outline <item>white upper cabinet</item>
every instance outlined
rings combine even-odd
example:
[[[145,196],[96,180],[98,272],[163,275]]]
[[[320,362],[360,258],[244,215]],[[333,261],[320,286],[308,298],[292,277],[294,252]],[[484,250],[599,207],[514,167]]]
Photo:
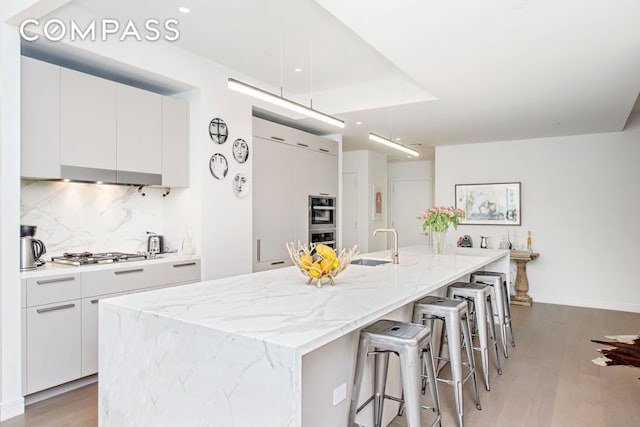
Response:
[[[118,182],[135,182],[147,184],[162,184],[162,97],[157,94],[121,84],[117,84],[117,158]],[[127,174],[134,173],[133,176],[121,176],[123,172]]]
[[[22,69],[21,80],[21,176],[36,178],[60,178],[60,166],[58,161],[60,154],[60,67],[26,57],[21,57],[21,64]]]
[[[162,185],[166,187],[189,187],[189,161],[188,102],[174,98],[162,97]]]
[[[22,56],[21,102],[21,177],[48,179],[68,178],[72,180],[145,185],[162,185],[166,187],[188,187],[189,181],[188,104],[183,101],[164,97],[158,94]]]
[[[62,166],[67,166],[108,170],[115,171],[117,163],[116,151],[117,126],[117,83],[61,67],[60,91],[61,95],[60,112],[60,162]]]

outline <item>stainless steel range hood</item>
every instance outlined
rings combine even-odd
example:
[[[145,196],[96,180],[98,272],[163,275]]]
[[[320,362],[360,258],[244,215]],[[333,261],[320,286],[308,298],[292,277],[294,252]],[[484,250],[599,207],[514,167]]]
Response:
[[[82,182],[97,182],[111,184],[154,185],[162,185],[162,174],[156,174],[127,171],[104,169],[90,168],[74,166],[60,165],[60,171],[61,179]]]

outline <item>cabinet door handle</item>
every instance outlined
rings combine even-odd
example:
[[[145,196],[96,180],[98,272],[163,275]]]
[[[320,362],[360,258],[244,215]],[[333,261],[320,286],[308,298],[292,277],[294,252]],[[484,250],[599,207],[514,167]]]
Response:
[[[72,304],[68,304],[57,306],[45,308],[35,310],[39,314],[49,312],[66,309],[75,307],[75,303],[70,303]]]
[[[297,145],[303,147],[308,148],[309,146],[309,145],[302,143],[297,143]]]
[[[330,151],[330,150],[322,148],[321,148],[318,150],[322,152],[329,153]]]
[[[50,279],[40,280],[36,280],[36,284],[40,285],[70,281],[74,281],[76,277],[72,276],[68,276],[66,277],[62,277]]]
[[[192,266],[195,266],[196,264],[196,262],[187,262],[189,263],[174,264],[173,267],[176,268]]]
[[[324,196],[329,196],[329,193],[319,193],[319,195]]]
[[[257,241],[257,262],[260,262],[261,260],[261,255],[260,250],[261,244],[259,238]]]
[[[283,264],[286,262],[284,261],[278,261],[270,263],[270,265],[278,265]]]
[[[90,301],[91,304],[95,304],[98,303],[99,300],[98,299],[94,299]]]
[[[279,137],[273,136],[269,137],[274,140],[275,140],[283,142],[286,140],[284,139]]]
[[[145,270],[142,268],[135,268],[137,269],[123,270],[115,271],[114,274],[117,275],[142,272]]]

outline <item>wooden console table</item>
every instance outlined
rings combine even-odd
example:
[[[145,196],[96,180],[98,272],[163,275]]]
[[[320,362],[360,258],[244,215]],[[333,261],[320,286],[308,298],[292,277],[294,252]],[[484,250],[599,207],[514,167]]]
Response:
[[[512,250],[510,253],[510,259],[516,262],[517,267],[517,271],[515,285],[516,295],[512,297],[510,302],[514,305],[531,306],[532,302],[532,298],[528,294],[529,286],[526,269],[526,264],[530,261],[538,258],[540,254],[529,251],[517,250]]]

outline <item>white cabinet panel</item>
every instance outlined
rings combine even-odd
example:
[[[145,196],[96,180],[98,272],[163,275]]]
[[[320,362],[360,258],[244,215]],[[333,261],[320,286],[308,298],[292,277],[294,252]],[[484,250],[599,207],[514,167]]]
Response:
[[[39,278],[30,278],[26,280],[26,301],[28,307],[80,298],[82,285],[82,276],[79,274],[67,274],[58,276],[50,276]]]
[[[117,84],[117,138],[116,163],[118,170],[156,174],[160,175],[162,171],[162,99],[160,95],[130,86]]]
[[[22,56],[21,62],[21,176],[36,178],[60,178],[60,67],[44,62]]]
[[[188,261],[174,262],[165,264],[167,269],[166,274],[166,282],[173,284],[199,281],[201,275],[200,260],[190,260]]]
[[[81,308],[82,313],[81,328],[82,337],[81,338],[81,376],[92,375],[98,371],[98,305],[99,301],[97,297],[92,298],[85,298],[81,300],[82,307]]]
[[[166,275],[165,264],[152,264],[154,265],[135,266],[84,273],[83,277],[82,298],[93,297],[99,295],[103,295],[135,290],[169,283]]]
[[[116,84],[117,83],[61,67],[60,142],[60,164],[71,166],[112,170],[116,170],[116,111],[117,107]]]
[[[122,84],[117,84],[117,159],[116,164],[118,170],[143,173],[162,174],[162,103],[160,95]]]
[[[166,187],[189,187],[189,137],[188,126],[189,120],[188,109],[188,105],[186,101],[164,97],[162,100],[162,185]]]
[[[80,300],[72,300],[53,304],[27,308],[27,332],[26,336],[27,358],[27,393],[32,393],[79,378],[81,373],[81,315]]]
[[[94,374],[98,372],[98,341],[99,337],[98,332],[99,328],[98,317],[98,312],[99,302],[101,299],[113,297],[126,294],[127,292],[112,294],[99,297],[83,298],[81,301],[81,332],[82,336],[81,341],[81,376],[86,376]]]
[[[293,200],[293,193],[292,189],[295,184],[295,179],[293,175],[294,153],[295,147],[254,136],[253,143],[253,148],[255,155],[253,163],[254,243],[254,262],[278,261],[288,259],[288,253],[285,246],[286,242],[294,241],[295,235]]]

